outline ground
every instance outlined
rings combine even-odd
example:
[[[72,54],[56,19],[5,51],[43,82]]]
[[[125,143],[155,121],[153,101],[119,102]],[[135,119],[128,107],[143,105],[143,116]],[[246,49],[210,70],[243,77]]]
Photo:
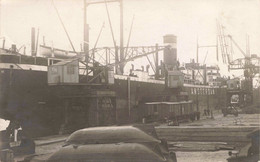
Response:
[[[226,160],[229,156],[228,155],[228,151],[222,151],[212,152],[208,152],[204,151],[206,152],[176,152],[178,162],[224,162],[228,161]]]
[[[186,123],[181,124],[180,127],[193,126],[212,126],[210,127],[219,126],[256,126],[260,127],[260,115],[258,114],[239,114],[238,118],[232,115],[228,115],[227,117],[223,117],[223,115],[219,112],[214,112],[214,120],[210,117],[202,117],[202,120],[194,122]],[[228,150],[214,151],[207,151],[211,149],[205,149],[205,151],[179,151],[175,147],[175,150],[177,157],[178,162],[226,162],[226,160],[229,156],[228,155]],[[39,154],[43,154],[50,153],[54,152],[59,149],[62,145],[67,136],[51,136],[53,137],[48,137],[42,138],[35,140],[37,145],[36,149],[36,153]],[[179,142],[183,145],[187,145],[195,147],[198,147],[198,144],[194,143],[184,142],[183,143]],[[204,144],[203,143],[201,144],[200,142],[200,146]]]
[[[187,125],[191,126],[193,125],[200,126],[260,126],[260,114],[239,114],[237,118],[233,115],[228,115],[225,117],[223,117],[223,114],[219,112],[221,111],[216,111],[213,116],[214,120],[212,120],[210,116],[208,117],[201,117],[205,119],[204,120],[200,120],[192,123],[184,123],[180,125],[183,126]]]
[[[213,126],[211,127],[218,126],[260,126],[260,114],[239,114],[238,118],[233,115],[229,115],[225,117],[220,113],[216,112],[215,111],[214,119],[211,119],[211,117],[204,117],[204,120],[197,121],[193,123],[184,123],[180,125],[183,126],[193,126],[191,125],[197,126],[201,125],[202,126]],[[178,162],[224,162],[228,161],[226,160],[229,156],[228,153],[228,149],[223,151],[215,151],[211,152],[207,151],[197,152],[176,152]]]

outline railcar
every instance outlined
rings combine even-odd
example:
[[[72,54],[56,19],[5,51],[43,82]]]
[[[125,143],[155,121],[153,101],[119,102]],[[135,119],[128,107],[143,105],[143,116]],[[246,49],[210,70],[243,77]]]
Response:
[[[173,121],[177,123],[178,123],[189,120],[194,121],[195,119],[199,120],[200,116],[200,114],[196,109],[194,105],[193,107],[193,103],[190,99],[189,101],[171,102],[149,102],[145,104],[144,116],[144,121],[148,122],[152,122],[159,121],[159,122]]]

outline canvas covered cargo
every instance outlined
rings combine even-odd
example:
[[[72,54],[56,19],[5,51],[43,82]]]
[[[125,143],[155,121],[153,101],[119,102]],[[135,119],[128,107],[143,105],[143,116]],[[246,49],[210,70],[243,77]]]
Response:
[[[158,143],[162,142],[158,139],[133,126],[114,126],[110,127],[97,127],[82,129],[75,132],[71,134],[68,138],[65,143],[65,145],[74,144],[96,144],[113,143],[117,143],[122,142],[129,143],[133,142],[140,143]]]
[[[162,153],[166,159],[176,159],[175,153],[171,152],[169,152],[167,141],[164,139],[159,139],[153,125],[147,125],[135,124],[137,125],[129,126],[120,126],[102,127],[98,127],[82,129],[75,132],[70,135],[65,142],[66,143],[62,146],[65,147],[69,145],[75,145],[98,144],[102,144],[123,143],[132,143],[149,144],[151,148],[157,147]]]
[[[81,161],[102,162],[106,162],[110,161],[117,162],[153,162],[162,162],[171,161],[166,159],[165,159],[163,155],[161,154],[159,149],[153,148],[155,149],[150,149],[150,147],[146,145],[135,143],[119,143],[115,144],[94,144],[75,146],[70,145],[62,148],[49,157],[47,161],[52,162],[68,162]]]

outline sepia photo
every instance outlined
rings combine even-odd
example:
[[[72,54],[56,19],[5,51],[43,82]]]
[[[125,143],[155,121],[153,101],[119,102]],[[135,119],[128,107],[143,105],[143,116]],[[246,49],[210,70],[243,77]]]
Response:
[[[254,0],[56,0],[0,0],[0,161],[5,162],[154,162],[259,162],[260,102],[260,0]]]

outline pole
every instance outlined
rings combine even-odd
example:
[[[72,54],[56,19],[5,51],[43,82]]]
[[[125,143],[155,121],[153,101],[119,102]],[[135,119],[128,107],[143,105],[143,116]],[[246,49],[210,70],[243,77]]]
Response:
[[[39,27],[38,29],[37,36],[36,45],[35,56],[37,56],[38,49],[38,45],[39,35]]]
[[[31,30],[31,56],[35,56],[35,29],[34,26]]]
[[[85,59],[86,65],[87,67],[89,60],[88,61],[89,57],[89,27],[87,23],[87,4],[86,0],[84,0],[84,10],[83,15],[84,13],[83,18],[84,19],[83,22],[84,22],[83,25],[84,25],[83,30],[84,30],[83,33],[84,31],[83,42],[83,50],[85,55]]]
[[[148,56],[146,56],[147,59],[154,73],[156,74],[156,68],[153,67],[153,65]],[[147,70],[147,72],[148,72],[148,71]]]
[[[96,41],[93,49],[96,49],[97,44],[99,40],[101,34],[104,27],[104,21],[103,23],[99,33]]]
[[[131,111],[131,95],[130,88],[131,88],[130,85],[131,87],[130,83],[131,85],[130,81],[131,83],[130,78],[128,75],[127,80],[127,91],[128,95],[127,93],[128,99],[128,111],[129,119],[130,121]]]
[[[119,73],[118,70],[119,59],[118,56],[118,48],[116,45],[115,50],[115,73],[118,74]]]
[[[198,64],[198,52],[199,48],[198,41],[198,35],[197,38],[197,44],[196,57],[196,61]]]
[[[106,47],[105,51],[106,55],[106,65],[108,65],[108,49]]]
[[[210,110],[210,104],[209,106],[210,101],[209,103],[210,98],[209,94],[209,90],[210,89],[206,88],[207,102],[207,109]]]
[[[219,61],[218,48],[218,34],[216,37],[216,57],[217,61]]]
[[[247,35],[246,38],[246,47],[247,47],[246,51],[247,57],[250,57],[250,50],[249,39],[249,35]]]
[[[204,75],[203,80],[204,83],[202,84],[206,85],[207,83],[207,68],[206,64],[204,64],[204,70],[203,68],[204,72],[203,77]]]
[[[120,5],[120,61],[123,61],[125,59],[124,54],[124,47],[123,49],[124,44],[124,40],[123,25],[123,0],[121,0],[119,1]],[[123,75],[123,73],[125,64],[120,64],[120,70]]]
[[[134,18],[134,16],[133,16],[131,25],[129,34],[126,48],[124,52],[125,52],[125,57],[127,57],[128,53],[127,53],[129,45],[131,35],[132,31],[133,24]]]
[[[1,1],[3,0],[0,0],[0,36],[2,36],[1,30],[1,26],[2,22],[1,24],[2,19],[2,15],[1,17],[2,13],[1,10],[2,12],[2,2]]]
[[[116,47],[116,43],[114,35],[111,21],[110,16],[108,9],[108,7],[106,1],[106,0],[105,1],[106,10],[109,22],[110,28],[111,33],[114,45],[115,49]]]
[[[158,79],[159,77],[159,70],[158,63],[159,59],[158,58],[158,44],[156,44],[156,48],[155,59],[155,71],[156,71],[155,75],[155,79]]]
[[[194,90],[196,94],[196,108],[198,113],[199,111],[199,102],[198,97],[199,99],[198,93],[199,89],[198,88],[194,88]]]
[[[5,38],[3,38],[3,42],[2,47],[4,50],[5,46]]]
[[[86,0],[82,0],[84,1],[83,16],[83,35],[84,33],[83,38],[83,51],[85,55],[86,69],[86,78],[88,81],[88,71],[89,55],[89,27],[87,23],[87,4]]]

